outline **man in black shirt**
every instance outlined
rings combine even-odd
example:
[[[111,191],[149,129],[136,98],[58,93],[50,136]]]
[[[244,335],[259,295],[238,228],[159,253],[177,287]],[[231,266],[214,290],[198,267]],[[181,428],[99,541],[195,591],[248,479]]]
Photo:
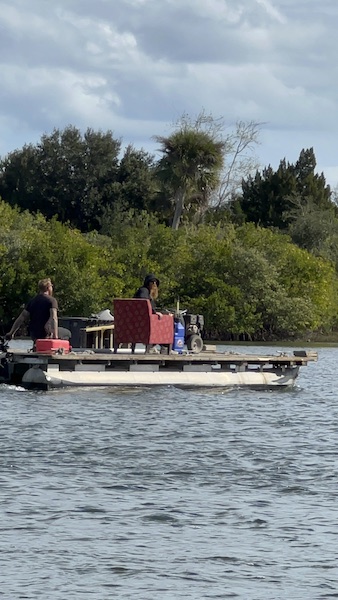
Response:
[[[15,321],[10,330],[6,335],[6,339],[12,339],[16,332],[23,323],[29,320],[29,332],[32,340],[48,338],[46,337],[58,338],[58,315],[57,317],[58,304],[56,300],[53,296],[53,286],[50,277],[39,281],[38,285],[39,293],[29,301]]]

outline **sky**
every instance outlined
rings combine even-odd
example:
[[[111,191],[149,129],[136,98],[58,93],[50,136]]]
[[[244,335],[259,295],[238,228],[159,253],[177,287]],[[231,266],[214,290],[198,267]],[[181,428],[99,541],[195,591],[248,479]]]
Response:
[[[153,136],[169,135],[182,114],[188,114],[193,120],[201,111],[223,120],[230,134],[238,121],[259,123],[259,144],[255,151],[261,168],[271,165],[275,170],[283,158],[294,164],[302,149],[314,148],[318,172],[323,172],[327,183],[334,187],[338,184],[338,0],[175,0],[22,0],[0,0],[0,154],[1,158],[26,144],[37,144],[43,134],[72,125],[84,132],[88,127],[105,132],[109,130],[126,145],[156,153],[158,148]]]

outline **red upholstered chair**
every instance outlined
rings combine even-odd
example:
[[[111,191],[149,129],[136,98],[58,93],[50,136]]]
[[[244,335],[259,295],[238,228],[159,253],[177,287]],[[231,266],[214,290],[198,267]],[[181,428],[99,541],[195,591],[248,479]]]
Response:
[[[147,346],[155,344],[168,345],[168,353],[170,353],[172,347],[174,336],[174,320],[172,315],[162,315],[162,319],[152,313],[152,309],[150,301],[146,299],[114,299],[114,352],[116,352],[120,343],[127,344],[131,343],[132,352],[134,352],[136,343],[141,343]]]

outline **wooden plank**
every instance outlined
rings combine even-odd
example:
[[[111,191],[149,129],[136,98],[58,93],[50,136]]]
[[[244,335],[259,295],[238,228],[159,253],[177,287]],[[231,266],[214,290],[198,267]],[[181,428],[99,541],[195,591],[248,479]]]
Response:
[[[168,363],[177,365],[184,364],[213,364],[241,366],[246,363],[252,365],[260,365],[269,364],[274,366],[283,365],[305,365],[310,361],[316,361],[318,357],[316,353],[312,352],[305,355],[297,356],[292,354],[286,355],[270,355],[264,356],[260,355],[213,353],[187,354],[176,354],[168,355],[132,353],[96,353],[88,349],[88,351],[72,352],[68,354],[61,354],[43,355],[51,365],[57,363],[61,364],[73,362],[74,363],[80,362],[96,364],[110,364],[129,363],[140,364],[144,363],[153,364],[164,364]],[[11,350],[8,354],[12,356],[13,362],[27,362],[34,357],[41,357],[42,354],[17,350]]]

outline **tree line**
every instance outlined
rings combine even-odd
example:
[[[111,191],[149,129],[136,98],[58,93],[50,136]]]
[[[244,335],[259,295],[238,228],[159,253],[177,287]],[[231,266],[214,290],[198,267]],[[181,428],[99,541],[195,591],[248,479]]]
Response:
[[[160,157],[157,161],[153,155],[129,145],[123,150],[121,139],[115,138],[111,131],[104,132],[87,129],[83,135],[78,129],[70,125],[63,130],[55,129],[50,135],[44,134],[36,145],[30,144],[9,154],[0,160],[0,197],[10,204],[35,213],[40,212],[48,219],[56,216],[62,223],[67,223],[83,232],[93,231],[106,232],[118,214],[132,209],[138,212],[144,210],[156,215],[159,221],[175,229],[184,221],[202,222],[217,193],[217,205],[223,205],[229,194],[240,187],[239,170],[249,173],[255,163],[248,149],[253,147],[258,138],[258,124],[238,122],[233,132],[224,134],[225,123],[201,112],[195,120],[183,115],[174,127],[173,133],[169,137],[153,136],[159,146]]]
[[[331,331],[336,325],[336,316],[338,281],[333,263],[296,246],[287,235],[251,224],[235,225],[231,223],[221,224],[186,225],[177,231],[157,221],[155,217],[146,212],[136,215],[132,210],[123,223],[116,224],[113,236],[92,232],[84,234],[54,218],[50,219],[11,207],[6,202],[0,201],[0,318],[4,331],[24,303],[36,292],[37,281],[46,275],[52,276],[62,315],[87,316],[105,308],[112,308],[112,298],[132,296],[147,272],[156,272],[161,281],[160,307],[169,309],[175,307],[178,296],[181,304],[192,312],[204,315],[206,324],[205,339],[260,340],[284,339],[304,335],[316,330]]]
[[[313,331],[331,332],[337,327],[338,281],[338,221],[335,197],[323,176],[315,173],[316,163],[313,148],[302,150],[295,165],[282,160],[277,170],[271,168],[257,169],[253,149],[257,141],[259,123],[238,123],[234,132],[223,136],[223,123],[201,113],[194,122],[184,115],[170,136],[157,138],[162,156],[158,159],[146,152],[129,146],[121,153],[121,142],[111,134],[87,130],[84,135],[72,126],[43,136],[37,146],[27,145],[0,160],[0,319],[4,329],[36,289],[37,279],[52,276],[62,315],[87,316],[111,305],[113,297],[131,297],[147,272],[156,272],[161,280],[160,302],[163,308],[174,308],[178,296],[182,307],[205,316],[206,339],[261,340],[287,339],[310,335]]]

